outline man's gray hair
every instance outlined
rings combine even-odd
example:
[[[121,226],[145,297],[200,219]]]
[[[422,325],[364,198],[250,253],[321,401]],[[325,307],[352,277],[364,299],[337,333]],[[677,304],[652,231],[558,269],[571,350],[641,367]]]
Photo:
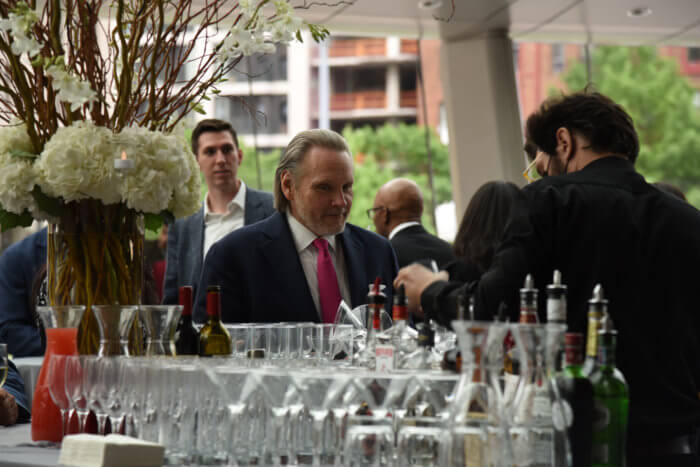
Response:
[[[352,158],[350,150],[346,141],[341,135],[334,131],[323,129],[312,129],[298,133],[290,142],[285,149],[281,157],[275,173],[274,189],[275,207],[278,211],[282,213],[286,212],[289,205],[289,202],[284,195],[281,185],[281,177],[284,171],[289,171],[294,178],[295,184],[298,180],[299,174],[298,167],[302,164],[303,160],[313,147],[320,147],[347,153]]]

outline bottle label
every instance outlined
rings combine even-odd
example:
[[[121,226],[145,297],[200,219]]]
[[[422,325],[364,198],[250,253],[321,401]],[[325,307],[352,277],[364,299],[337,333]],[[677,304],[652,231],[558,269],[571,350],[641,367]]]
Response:
[[[566,323],[567,317],[567,308],[566,301],[561,299],[555,298],[548,298],[547,303],[547,322],[552,323]]]
[[[375,351],[376,371],[381,372],[390,372],[394,370],[394,347],[390,345],[376,345]]]
[[[595,357],[597,352],[597,335],[600,324],[601,312],[589,312],[588,327],[588,331],[586,347],[586,355],[590,357]]]

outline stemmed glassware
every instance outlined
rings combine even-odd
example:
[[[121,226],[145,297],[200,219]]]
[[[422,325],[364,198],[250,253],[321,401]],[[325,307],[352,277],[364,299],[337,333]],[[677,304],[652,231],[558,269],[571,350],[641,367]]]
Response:
[[[137,306],[101,305],[93,305],[92,309],[98,324],[100,333],[100,344],[98,352],[98,356],[125,355],[129,355],[128,339],[137,310]]]
[[[111,357],[103,357],[101,361],[99,377],[100,383],[104,389],[105,398],[103,401],[109,419],[112,432],[116,433],[120,433],[123,427],[122,425],[125,418],[126,410],[124,398],[125,394],[123,390],[123,366],[124,358],[117,356]]]
[[[77,430],[81,433],[85,431],[86,422],[89,412],[85,390],[83,375],[86,356],[71,355],[66,357],[65,370],[65,391],[72,408],[77,413],[79,425]]]
[[[293,443],[289,442],[285,433],[284,428],[290,414],[290,408],[295,406],[302,407],[302,398],[292,381],[289,373],[277,370],[273,371],[265,371],[259,374],[259,386],[263,391],[265,396],[266,404],[272,414],[271,421],[273,432],[272,452],[271,452],[275,465],[281,465],[283,455],[287,457],[289,463],[293,456]]]
[[[83,383],[89,409],[93,411],[97,418],[99,434],[104,435],[106,431],[106,424],[108,416],[105,403],[107,399],[107,389],[104,385],[104,380],[101,374],[102,359],[105,357],[90,356],[86,356],[83,367]]]
[[[146,356],[163,355],[175,355],[173,340],[179,319],[182,312],[182,306],[178,305],[140,305],[138,313],[140,318],[146,329]]]
[[[62,422],[62,436],[66,435],[68,431],[68,425],[70,413],[70,405],[69,400],[65,391],[66,359],[66,355],[54,354],[50,356],[48,363],[49,367],[48,372],[49,393],[53,402],[60,410]]]
[[[323,452],[322,438],[325,421],[331,410],[343,404],[342,394],[350,380],[350,374],[341,372],[331,372],[320,370],[305,370],[292,373],[292,380],[302,396],[305,406],[313,420],[312,434],[313,442],[313,466],[321,466],[321,456]]]

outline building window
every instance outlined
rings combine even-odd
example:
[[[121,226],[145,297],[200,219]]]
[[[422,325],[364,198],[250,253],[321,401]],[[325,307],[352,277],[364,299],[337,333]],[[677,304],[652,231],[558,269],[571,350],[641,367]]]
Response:
[[[561,73],[564,69],[566,62],[564,52],[564,44],[552,44],[551,49],[551,62],[552,72],[557,74]]]
[[[229,121],[240,134],[253,134],[254,126],[258,134],[287,134],[287,95],[259,95],[257,96],[238,96],[218,97],[215,102],[215,112],[216,118]]]
[[[687,58],[688,62],[700,62],[700,47],[689,47],[687,50]]]
[[[253,82],[264,81],[285,81],[287,78],[287,46],[278,44],[274,54],[258,54],[243,58],[229,74],[229,79],[233,82],[247,82],[249,75]]]

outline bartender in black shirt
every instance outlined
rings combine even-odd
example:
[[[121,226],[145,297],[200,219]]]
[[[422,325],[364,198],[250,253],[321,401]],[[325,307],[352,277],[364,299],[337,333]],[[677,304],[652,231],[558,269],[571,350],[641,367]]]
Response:
[[[586,332],[586,304],[595,284],[601,283],[609,300],[609,311],[618,330],[617,365],[629,383],[630,403],[628,442],[628,465],[698,466],[697,432],[700,425],[700,274],[700,212],[692,206],[662,192],[649,184],[633,169],[640,147],[631,117],[618,105],[598,92],[583,92],[547,100],[526,122],[526,148],[543,178],[524,188],[525,201],[514,215],[490,267],[475,287],[477,319],[492,319],[502,301],[508,303],[512,321],[517,321],[517,292],[528,272],[535,276],[537,289],[544,291],[554,269],[560,270],[568,287],[568,329],[573,332]],[[445,323],[454,317],[448,306],[466,285],[449,281],[445,271],[436,274],[417,264],[400,270],[394,285],[405,284],[409,300]],[[544,303],[540,304],[540,321],[544,321]]]

